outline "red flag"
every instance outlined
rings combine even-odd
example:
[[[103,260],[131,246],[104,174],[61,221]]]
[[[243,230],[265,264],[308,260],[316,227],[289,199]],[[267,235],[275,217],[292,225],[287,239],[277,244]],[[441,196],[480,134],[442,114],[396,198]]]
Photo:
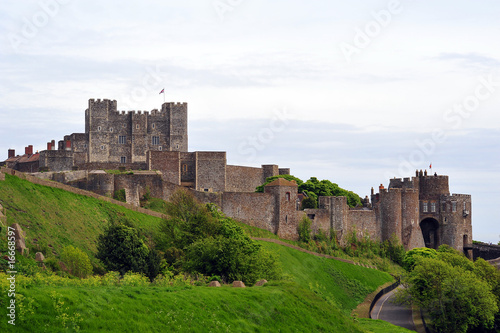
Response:
[[[432,162],[429,167],[431,170],[432,168]]]
[[[162,89],[160,93],[158,94],[160,94],[164,93],[164,89]]]

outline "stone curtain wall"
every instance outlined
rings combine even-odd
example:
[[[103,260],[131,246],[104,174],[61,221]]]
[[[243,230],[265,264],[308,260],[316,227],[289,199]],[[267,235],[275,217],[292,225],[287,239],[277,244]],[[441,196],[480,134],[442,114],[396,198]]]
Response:
[[[157,170],[161,171],[165,180],[169,182],[177,185],[181,185],[181,163],[180,152],[149,151],[148,150],[147,157],[147,170]]]
[[[263,178],[263,172],[262,168],[248,167],[242,166],[226,165],[226,191],[233,192],[255,192],[256,187],[262,185],[264,181]]]
[[[249,225],[264,229],[274,233],[277,233],[277,226],[274,221],[275,207],[275,199],[272,194],[264,193],[225,192],[222,196],[222,211],[227,215]]]
[[[354,230],[356,230],[358,237],[363,237],[368,236],[372,240],[377,241],[381,241],[381,237],[380,226],[376,218],[375,212],[372,210],[348,210],[348,223],[349,227],[348,234]]]
[[[200,191],[217,192],[224,192],[226,188],[226,152],[196,152],[196,174],[196,190]]]

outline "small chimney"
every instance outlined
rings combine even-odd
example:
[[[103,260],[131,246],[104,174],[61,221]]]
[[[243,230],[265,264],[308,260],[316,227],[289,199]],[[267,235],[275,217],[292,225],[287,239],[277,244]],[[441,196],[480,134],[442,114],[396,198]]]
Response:
[[[384,190],[384,188],[383,184],[380,184],[379,189],[380,190]]]
[[[9,149],[8,152],[8,158],[16,157],[15,156],[15,149]]]
[[[26,147],[25,148],[25,154],[28,155],[33,155],[33,147],[34,146],[30,145]]]
[[[56,150],[55,140],[52,140],[51,143],[51,150]]]
[[[47,145],[47,150],[51,150],[51,142],[48,142]]]
[[[71,142],[72,141],[68,140],[66,142],[66,150],[71,150]]]

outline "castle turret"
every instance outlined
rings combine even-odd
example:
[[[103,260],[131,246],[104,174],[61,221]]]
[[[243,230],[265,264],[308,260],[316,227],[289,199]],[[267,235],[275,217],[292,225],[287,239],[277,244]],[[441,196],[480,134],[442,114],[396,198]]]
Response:
[[[402,220],[402,216],[401,203],[402,202],[401,189],[397,188],[392,188],[387,190],[383,189],[380,190],[380,215],[382,223],[382,240],[386,240],[390,239],[393,234],[401,241]]]
[[[297,234],[296,228],[298,224],[297,217],[296,208],[298,185],[293,181],[289,181],[282,178],[278,178],[264,187],[265,193],[270,193],[274,195],[275,199],[275,204],[274,221],[273,221],[275,233],[280,237],[287,239],[296,238]]]

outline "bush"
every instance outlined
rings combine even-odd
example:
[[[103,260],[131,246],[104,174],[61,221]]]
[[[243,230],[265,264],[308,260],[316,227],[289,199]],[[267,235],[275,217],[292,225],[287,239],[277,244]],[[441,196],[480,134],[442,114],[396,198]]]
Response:
[[[61,271],[60,265],[59,264],[59,260],[55,257],[49,257],[44,260],[44,263],[46,266],[48,268],[53,272],[55,273]]]
[[[186,191],[181,190],[174,193],[171,198],[171,202],[166,204],[166,210],[168,217],[162,221],[160,228],[161,233],[157,240],[160,249],[164,251],[166,261],[178,274],[183,270],[195,275],[200,274],[209,276],[218,275],[225,281],[242,280],[252,285],[258,278],[273,278],[279,275],[279,267],[275,258],[264,251],[231,219],[226,217],[213,205],[203,205],[197,202],[193,196]]]
[[[150,281],[149,280],[145,275],[139,273],[127,272],[120,281],[120,284],[124,286],[148,286]]]
[[[64,248],[61,253],[61,259],[65,264],[70,271],[71,274],[75,276],[80,278],[84,278],[92,274],[92,266],[89,259],[88,255],[79,249],[74,247],[70,245]]]
[[[299,224],[298,227],[299,241],[301,242],[308,243],[311,239],[311,231],[312,233],[311,226],[311,220],[305,215],[303,215],[302,219]]]
[[[125,189],[119,189],[121,190],[116,190],[113,195],[113,197],[114,199],[119,201],[126,202],[126,196]]]
[[[276,263],[276,258],[253,241],[239,238],[227,238],[219,236],[215,238],[208,238],[198,241],[187,248],[184,268],[188,271],[193,273],[198,272],[208,275],[219,275],[223,281],[228,282],[237,280],[241,280],[250,285],[254,284],[259,278],[275,279],[280,276]]]
[[[146,273],[148,269],[147,259],[149,250],[140,237],[138,233],[134,228],[119,224],[111,223],[103,234],[98,237],[98,252],[96,257],[101,260],[104,265],[108,270],[117,271],[123,276],[127,271],[142,273]]]

